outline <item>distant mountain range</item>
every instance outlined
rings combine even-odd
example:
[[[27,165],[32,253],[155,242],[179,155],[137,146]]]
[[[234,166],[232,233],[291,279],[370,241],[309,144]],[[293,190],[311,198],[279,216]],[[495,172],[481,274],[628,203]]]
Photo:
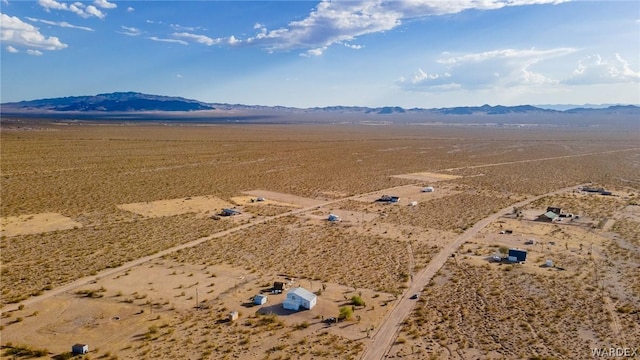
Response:
[[[561,110],[544,108],[529,105],[511,106],[471,106],[444,108],[404,108],[396,106],[377,107],[337,106],[304,108],[218,103],[207,103],[186,98],[152,95],[134,92],[116,92],[107,94],[43,99],[0,104],[0,114],[4,124],[14,121],[22,122],[31,119],[47,119],[57,121],[133,121],[183,123],[235,123],[288,124],[297,123],[387,125],[393,124],[491,126],[497,127],[510,126],[522,127],[539,126],[601,127],[618,128],[640,133],[640,107],[633,105],[613,105],[602,108],[589,108],[579,107]]]
[[[604,108],[573,108],[565,110],[555,110],[542,108],[529,105],[511,106],[489,106],[491,105],[425,109],[419,108],[405,109],[397,106],[379,107],[336,106],[307,108],[306,109],[277,106],[257,106],[237,104],[223,104],[207,103],[185,98],[154,95],[132,92],[115,92],[90,96],[80,96],[42,99],[1,104],[1,112],[6,113],[35,112],[123,112],[155,111],[166,112],[187,112],[207,110],[262,110],[312,113],[322,113],[333,112],[337,113],[386,114],[408,114],[427,113],[443,115],[499,115],[510,114],[597,113],[640,114],[640,107],[632,105],[615,105]]]
[[[88,112],[92,111],[107,112],[157,111],[187,111],[210,110],[216,109],[214,107],[199,101],[176,97],[161,96],[132,92],[114,92],[116,93],[100,94],[93,96],[81,96],[43,99],[2,104],[3,110],[19,110],[34,111],[38,110],[53,111],[75,111]]]

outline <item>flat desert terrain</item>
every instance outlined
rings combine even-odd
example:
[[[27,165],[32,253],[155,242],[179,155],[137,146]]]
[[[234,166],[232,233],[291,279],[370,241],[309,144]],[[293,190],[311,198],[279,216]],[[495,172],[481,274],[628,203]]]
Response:
[[[88,344],[86,359],[377,359],[382,358],[443,359],[592,359],[592,348],[640,348],[640,145],[637,133],[594,128],[319,125],[197,125],[42,121],[30,127],[16,120],[2,123],[1,139],[0,340],[2,358],[69,358],[72,344]],[[288,291],[301,286],[316,295],[316,306],[300,311],[285,310],[282,305]],[[512,247],[527,251],[525,261],[507,261]],[[540,218],[552,208],[561,214],[554,220]],[[610,195],[582,191],[584,187],[607,189]],[[266,295],[266,304],[254,304],[255,295]]]

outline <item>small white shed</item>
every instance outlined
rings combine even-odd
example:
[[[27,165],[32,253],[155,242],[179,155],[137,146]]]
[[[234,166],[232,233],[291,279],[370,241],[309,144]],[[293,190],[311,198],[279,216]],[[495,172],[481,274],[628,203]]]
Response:
[[[239,316],[239,312],[234,310],[235,311],[231,311],[228,316],[229,321],[233,321],[237,320]]]
[[[430,186],[426,187],[425,186],[422,190],[422,192],[434,192],[434,188]]]
[[[264,305],[267,301],[267,297],[266,295],[258,294],[254,296],[253,300],[254,304],[259,305]]]

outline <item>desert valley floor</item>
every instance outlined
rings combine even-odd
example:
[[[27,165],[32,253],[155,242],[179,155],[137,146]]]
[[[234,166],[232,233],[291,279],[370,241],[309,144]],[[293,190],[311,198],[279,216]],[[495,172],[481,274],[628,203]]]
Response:
[[[587,127],[527,127],[312,125],[179,125],[4,121],[1,133],[1,265],[1,358],[68,358],[73,344],[88,344],[86,359],[395,359],[593,359],[593,349],[640,348],[640,144],[637,132]],[[289,290],[302,287],[317,295],[317,304],[307,311],[284,310],[282,304]],[[526,251],[526,261],[506,261],[510,248]],[[254,305],[257,294],[266,295],[266,304]],[[386,195],[397,197],[399,202],[376,201]],[[223,208],[237,214],[222,217]]]

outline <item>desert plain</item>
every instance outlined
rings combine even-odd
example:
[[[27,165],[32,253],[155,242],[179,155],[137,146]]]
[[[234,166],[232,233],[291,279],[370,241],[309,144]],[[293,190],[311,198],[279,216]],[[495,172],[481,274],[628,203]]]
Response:
[[[89,344],[85,359],[366,359],[389,358],[432,359],[593,359],[593,348],[640,348],[640,144],[638,131],[587,127],[534,127],[319,124],[277,125],[199,125],[3,120],[0,136],[1,166],[0,270],[2,358],[69,358],[72,344]],[[273,293],[274,282],[282,282],[290,289],[300,286],[317,294],[317,306],[297,312],[282,309],[286,293]],[[511,247],[527,250],[526,262],[499,261]],[[551,207],[561,208],[564,216],[555,221],[538,220]],[[584,186],[609,190],[610,196],[582,191]],[[253,305],[256,294],[267,294],[267,304]],[[375,201],[386,195],[399,197],[398,203]],[[234,209],[238,215],[221,216],[222,209]],[[329,214],[337,215],[341,221],[328,221]],[[239,318],[228,319],[234,310]]]

